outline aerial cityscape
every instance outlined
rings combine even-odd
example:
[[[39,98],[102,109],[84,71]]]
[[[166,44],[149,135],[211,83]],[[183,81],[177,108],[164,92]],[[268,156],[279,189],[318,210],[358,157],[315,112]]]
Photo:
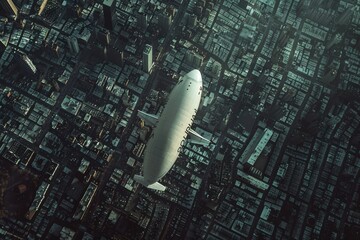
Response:
[[[318,240],[360,240],[360,0],[62,0],[0,0],[0,240],[22,239],[77,240],[157,239],[262,240],[274,239]]]

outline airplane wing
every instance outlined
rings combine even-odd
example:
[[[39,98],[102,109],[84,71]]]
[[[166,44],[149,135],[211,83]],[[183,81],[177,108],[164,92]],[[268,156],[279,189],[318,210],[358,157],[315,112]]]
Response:
[[[142,119],[148,124],[153,126],[157,126],[156,125],[158,121],[158,116],[151,114],[146,113],[142,111],[138,110],[138,116]]]
[[[192,129],[190,129],[189,133],[190,137],[189,141],[192,143],[201,145],[205,146],[209,145],[210,142],[211,141],[203,137],[198,133]]]
[[[141,184],[146,187],[154,190],[165,191],[166,189],[166,187],[160,183],[158,182],[156,182],[152,184],[148,184],[144,178],[144,177],[139,175],[135,175],[134,178],[135,181]]]

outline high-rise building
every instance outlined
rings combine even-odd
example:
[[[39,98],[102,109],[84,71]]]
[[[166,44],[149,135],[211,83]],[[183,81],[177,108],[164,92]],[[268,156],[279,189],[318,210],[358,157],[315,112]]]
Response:
[[[192,28],[196,26],[197,22],[197,16],[194,14],[190,14],[192,15],[188,15],[188,22],[187,20],[188,27]]]
[[[145,31],[148,25],[147,19],[147,15],[144,13],[140,13],[137,18],[137,25],[140,30]]]
[[[6,46],[1,40],[0,42],[0,57],[1,59],[2,55],[4,52],[6,48]]]
[[[272,130],[266,128],[264,131],[259,130],[255,133],[254,137],[251,141],[241,157],[241,161],[244,162],[244,169],[246,169],[249,173],[255,177],[260,178],[264,177],[263,176],[263,171],[266,165],[267,158],[264,153],[265,148],[267,144],[270,140],[273,134]]]
[[[335,80],[337,73],[338,73],[336,68],[333,68],[331,69],[325,73],[321,80],[321,81],[325,83],[329,83]]]
[[[167,32],[169,29],[172,19],[171,15],[170,15],[166,12],[162,13],[158,16],[158,22],[159,26],[163,32]]]
[[[173,5],[171,5],[167,7],[166,12],[167,12],[170,17],[171,15],[171,18],[174,18],[176,11],[176,10]]]
[[[338,33],[336,34],[330,39],[328,39],[330,40],[326,42],[325,49],[329,49],[335,45],[341,42],[343,36],[341,36],[343,35]]]
[[[106,60],[107,48],[99,44],[93,44],[91,48],[91,55],[95,57],[95,58],[99,60],[97,61],[102,61]]]
[[[107,48],[106,55],[106,59],[111,62],[117,65],[121,66],[123,63],[124,59],[123,55],[123,51],[117,48],[112,46],[108,46]]]
[[[197,16],[200,17],[201,16],[203,11],[203,7],[199,6],[196,6],[194,11]]]
[[[77,38],[73,36],[70,36],[67,40],[68,45],[70,50],[73,54],[77,54],[79,51],[79,47]]]
[[[16,51],[14,54],[14,59],[22,70],[27,74],[32,75],[36,74],[37,70],[36,66],[34,64],[30,58],[24,53],[23,53]]]
[[[14,15],[16,19],[18,15],[18,10],[16,6],[12,0],[0,0],[1,10],[2,8],[5,12],[6,13],[10,15]]]
[[[143,70],[146,72],[150,72],[153,62],[152,64],[152,46],[148,44],[146,44],[143,52]]]
[[[99,30],[96,34],[97,38],[97,40],[101,45],[109,45],[110,43],[111,38],[110,36],[110,32],[107,30],[101,29],[103,30]]]
[[[185,62],[189,65],[194,66],[192,67],[199,68],[203,63],[203,61],[204,57],[197,53],[191,50],[187,50],[187,52],[185,54]]]
[[[347,8],[339,17],[336,21],[336,24],[339,25],[348,25],[351,21],[354,14],[353,9],[351,8]]]
[[[115,13],[116,0],[104,0],[103,3],[104,24],[104,27],[107,29],[111,31],[114,27],[116,23],[116,11]]]
[[[216,75],[214,76],[219,76],[221,69],[221,65],[220,63],[216,61],[216,62],[213,63],[211,69],[212,74]]]

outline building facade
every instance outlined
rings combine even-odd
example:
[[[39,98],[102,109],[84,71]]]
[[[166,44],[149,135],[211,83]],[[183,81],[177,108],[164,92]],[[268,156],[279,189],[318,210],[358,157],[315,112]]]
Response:
[[[152,60],[152,46],[148,44],[146,44],[143,53],[143,69],[144,71],[149,73],[151,69],[153,63]]]
[[[112,31],[116,22],[116,9],[115,11],[116,1],[114,0],[104,0],[103,3],[104,24],[104,27],[109,30]]]
[[[0,5],[2,10],[3,9],[5,12],[6,13],[10,15],[14,15],[16,19],[18,15],[18,10],[16,6],[12,0],[0,0]]]
[[[69,39],[68,37],[67,41],[70,51],[74,54],[80,53],[79,52],[79,47],[77,38],[73,36],[69,36]]]

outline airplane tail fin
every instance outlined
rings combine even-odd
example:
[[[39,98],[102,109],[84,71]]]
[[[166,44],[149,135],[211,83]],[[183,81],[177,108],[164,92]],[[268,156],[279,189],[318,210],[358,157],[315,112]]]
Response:
[[[135,175],[134,178],[135,181],[141,184],[146,187],[154,190],[165,191],[166,187],[158,182],[156,182],[152,184],[148,184],[144,178],[144,177],[139,175]]]

